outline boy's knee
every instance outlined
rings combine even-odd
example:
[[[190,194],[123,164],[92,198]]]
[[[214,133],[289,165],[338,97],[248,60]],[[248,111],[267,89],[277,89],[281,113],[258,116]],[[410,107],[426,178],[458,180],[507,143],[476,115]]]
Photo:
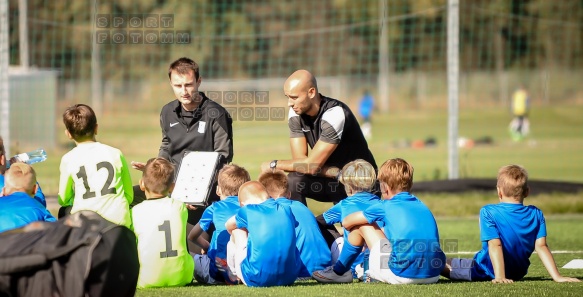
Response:
[[[361,231],[360,227],[358,227],[351,230],[348,235],[348,243],[355,246],[363,246],[365,242],[365,239]]]

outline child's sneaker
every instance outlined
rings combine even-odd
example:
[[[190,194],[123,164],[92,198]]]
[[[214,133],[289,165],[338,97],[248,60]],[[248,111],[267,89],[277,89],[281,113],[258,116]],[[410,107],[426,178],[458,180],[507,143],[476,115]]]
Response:
[[[369,272],[368,270],[364,272],[364,276],[362,282],[367,283],[372,283],[379,282],[379,281],[371,277],[370,278]]]
[[[215,260],[216,266],[218,270],[222,274],[224,278],[226,283],[230,285],[235,285],[239,284],[239,280],[236,275],[234,275],[229,267],[227,262],[226,259],[222,259],[216,256]]]
[[[350,270],[341,275],[336,274],[333,270],[333,266],[329,266],[323,270],[315,271],[313,272],[312,277],[317,281],[321,283],[352,283],[353,279],[352,271]]]

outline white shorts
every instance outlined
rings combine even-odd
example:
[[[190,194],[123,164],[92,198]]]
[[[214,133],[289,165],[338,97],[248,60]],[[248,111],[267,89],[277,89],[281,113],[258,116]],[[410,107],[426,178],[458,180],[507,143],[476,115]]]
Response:
[[[385,283],[394,284],[428,284],[435,283],[439,280],[439,275],[435,277],[414,279],[401,277],[394,274],[389,267],[386,267],[388,262],[383,264],[385,262],[389,259],[392,249],[389,240],[381,240],[373,245],[370,251],[369,264],[369,276],[372,278]],[[381,250],[381,244],[383,245]]]
[[[344,239],[343,237],[339,237],[335,239],[331,246],[331,263],[334,264],[336,263],[338,259],[344,244]]]
[[[247,258],[247,242],[242,243],[237,245],[231,239],[227,245],[227,257],[228,267],[233,275],[236,275],[238,279],[246,285],[246,283],[242,274],[241,265],[242,261]]]

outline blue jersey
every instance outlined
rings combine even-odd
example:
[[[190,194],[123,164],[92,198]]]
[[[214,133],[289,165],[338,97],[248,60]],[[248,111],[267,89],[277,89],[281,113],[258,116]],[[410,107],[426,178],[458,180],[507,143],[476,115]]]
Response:
[[[379,197],[369,192],[359,192],[342,200],[338,203],[322,214],[327,224],[333,224],[340,223],[349,215],[353,213],[367,209],[368,207],[381,201]],[[344,229],[344,239],[348,241],[348,231]]]
[[[319,228],[316,220],[312,212],[303,203],[285,198],[279,198],[275,202],[289,206],[298,223],[295,229],[296,239],[296,246],[299,251],[302,264],[298,277],[310,277],[315,270],[322,270],[331,265],[331,252]]]
[[[480,211],[480,229],[482,245],[482,249],[474,256],[475,264],[471,272],[472,280],[490,280],[495,278],[494,272],[488,250],[488,241],[494,239],[501,239],[504,260],[505,274],[507,278],[515,280],[520,280],[526,275],[530,264],[529,258],[534,250],[535,246],[535,242],[538,238],[546,237],[546,226],[544,217],[541,210],[532,205],[526,206],[522,204],[504,203],[485,205]]]
[[[237,228],[245,228],[248,232],[247,257],[241,263],[242,278],[248,286],[258,287],[291,285],[296,280],[301,266],[301,261],[296,245],[295,229],[297,222],[289,207],[280,204],[271,198],[262,203],[246,205],[240,209],[236,216]]]
[[[388,262],[388,266],[394,274],[401,277],[415,279],[439,276],[445,264],[445,255],[440,247],[438,230],[436,222],[429,208],[416,197],[407,192],[401,192],[391,199],[383,201],[366,209],[363,213],[369,223],[382,222],[383,231],[391,244],[392,249]]]
[[[370,206],[378,203],[382,200],[377,196],[369,192],[358,192],[342,200],[322,214],[327,224],[331,224],[340,223],[349,215],[356,212],[365,210]],[[356,266],[364,262],[364,254],[362,251],[352,264],[351,267],[354,275]],[[349,232],[344,228],[344,239],[347,243]]]
[[[206,208],[199,222],[200,227],[204,231],[208,231],[212,224],[216,227],[210,242],[210,246],[207,252],[208,257],[211,259],[211,263],[214,263],[216,257],[223,259],[227,259],[227,245],[230,239],[230,235],[224,226],[227,220],[236,214],[240,208],[239,202],[237,196],[229,196],[223,200],[215,202]],[[217,269],[216,265],[210,265],[209,270],[210,275],[215,278],[217,273]]]
[[[0,197],[0,233],[9,230],[22,227],[30,223],[37,221],[55,222],[56,220],[44,206],[24,192],[16,192],[8,196]]]
[[[35,194],[34,199],[36,200],[46,208],[46,201],[45,196],[38,182],[37,183],[37,190]],[[3,188],[5,183],[3,175],[0,175],[0,190]]]

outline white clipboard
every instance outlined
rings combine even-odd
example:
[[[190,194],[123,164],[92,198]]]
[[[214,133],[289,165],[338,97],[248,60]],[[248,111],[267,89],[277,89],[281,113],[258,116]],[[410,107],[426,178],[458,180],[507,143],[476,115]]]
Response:
[[[216,169],[219,164],[220,156],[219,152],[210,152],[186,151],[179,167],[177,176],[175,182],[175,186],[171,196],[173,198],[191,205],[200,206],[207,206],[209,194],[216,189],[211,189],[216,178]]]

